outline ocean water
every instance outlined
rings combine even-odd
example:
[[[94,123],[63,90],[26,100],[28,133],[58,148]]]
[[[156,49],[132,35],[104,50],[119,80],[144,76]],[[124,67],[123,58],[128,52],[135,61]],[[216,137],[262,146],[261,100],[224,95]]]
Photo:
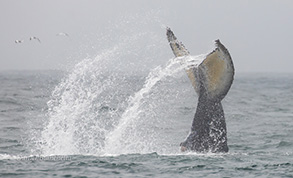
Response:
[[[233,85],[223,102],[227,126],[229,152],[224,154],[217,154],[213,153],[201,154],[190,152],[181,153],[178,146],[186,137],[190,129],[197,102],[197,97],[184,71],[184,67],[181,63],[181,59],[171,59],[161,56],[167,56],[160,51],[168,51],[152,44],[143,49],[135,48],[136,43],[129,43],[129,38],[116,46],[99,53],[96,58],[80,60],[72,69],[65,71],[0,71],[0,78],[0,177],[186,177],[293,177],[293,76],[289,74],[247,73],[237,73],[237,65],[235,79]],[[203,56],[194,56],[188,62],[197,65]],[[142,40],[147,44],[144,34],[140,34],[133,37],[134,42]],[[156,62],[159,58],[165,62]],[[169,48],[168,56],[172,55]]]
[[[84,76],[89,74],[70,74],[58,71],[9,71],[1,72],[0,115],[1,122],[0,137],[0,175],[15,177],[150,177],[241,177],[293,177],[293,172],[293,103],[293,76],[285,74],[237,74],[232,88],[223,102],[227,122],[229,153],[225,154],[212,154],[180,153],[179,148],[179,143],[184,140],[190,128],[196,104],[196,96],[184,72],[180,72],[169,74],[164,73],[163,69],[152,70],[152,75],[146,76],[123,75],[109,76],[93,76],[95,80],[82,81]],[[97,82],[102,82],[100,87]]]

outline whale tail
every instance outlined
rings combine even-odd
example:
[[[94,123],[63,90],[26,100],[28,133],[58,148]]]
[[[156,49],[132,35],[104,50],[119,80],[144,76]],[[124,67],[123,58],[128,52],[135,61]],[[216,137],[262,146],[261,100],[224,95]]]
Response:
[[[230,55],[226,47],[219,40],[215,40],[215,44],[216,48],[212,52],[208,54],[199,66],[195,68],[190,68],[186,69],[187,74],[192,83],[193,86],[198,95],[205,95],[211,99],[218,99],[222,100],[228,92],[232,84],[234,76],[234,66]],[[188,56],[190,54],[183,44],[179,41],[178,41],[176,37],[170,28],[167,28],[167,38],[173,52],[176,57]],[[205,88],[200,89],[200,85]],[[200,93],[200,91],[204,92],[206,93]]]
[[[234,66],[230,54],[223,44],[218,39],[214,42],[216,47],[211,53],[207,54],[204,60],[196,67],[191,67],[186,69],[186,72],[195,90],[199,97],[197,109],[194,117],[190,135],[187,138],[181,145],[185,149],[203,152],[205,151],[220,152],[228,152],[226,129],[226,125],[223,111],[221,101],[227,94],[232,84],[234,76]],[[176,57],[186,56],[191,55],[182,43],[178,41],[176,37],[169,27],[167,30],[167,38],[173,52]]]

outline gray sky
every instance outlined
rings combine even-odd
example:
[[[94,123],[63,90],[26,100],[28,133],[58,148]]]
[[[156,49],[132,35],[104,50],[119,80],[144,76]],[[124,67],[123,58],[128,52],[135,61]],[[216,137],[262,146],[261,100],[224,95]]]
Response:
[[[63,69],[69,64],[73,64],[87,57],[95,57],[100,49],[105,47],[104,42],[112,40],[113,44],[109,42],[106,46],[111,47],[115,42],[114,37],[121,34],[127,37],[127,31],[119,32],[111,30],[120,26],[122,30],[129,18],[131,24],[127,25],[130,34],[141,31],[153,31],[153,33],[166,35],[162,26],[170,26],[177,36],[194,55],[205,53],[212,49],[214,39],[220,39],[229,50],[232,56],[237,72],[292,72],[293,60],[293,54],[290,50],[293,39],[293,0],[247,0],[243,1],[227,0],[216,1],[202,0],[97,0],[53,0],[47,1],[43,0],[28,0],[24,1],[12,0],[0,0],[0,20],[1,24],[0,45],[0,70],[19,69],[23,70],[48,69]],[[29,36],[36,36],[41,39],[41,43],[29,40]],[[136,23],[135,20],[141,20],[148,16],[143,28],[139,28],[142,22]],[[60,32],[66,32],[71,36],[55,36]],[[25,40],[23,44],[15,44],[14,40]],[[170,51],[164,60],[173,57]]]

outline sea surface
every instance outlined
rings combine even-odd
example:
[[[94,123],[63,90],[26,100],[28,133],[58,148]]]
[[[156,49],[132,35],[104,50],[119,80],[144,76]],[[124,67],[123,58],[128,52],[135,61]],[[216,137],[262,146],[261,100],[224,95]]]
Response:
[[[68,79],[74,75],[59,71],[2,71],[0,75],[1,88],[0,93],[0,177],[19,177],[169,177],[293,177],[293,76],[288,74],[236,74],[232,89],[223,101],[228,131],[228,143],[230,150],[228,154],[212,154],[180,153],[179,148],[179,143],[184,140],[190,128],[196,104],[196,96],[186,76],[182,74],[159,80],[150,90],[144,85],[148,80],[146,76],[138,76],[118,75],[108,81],[108,77],[102,76],[94,81],[81,82],[79,76],[74,79]],[[102,81],[102,87],[106,89],[92,88],[98,81]],[[119,81],[118,85],[110,81]],[[138,100],[135,95],[141,95]],[[92,96],[93,92],[100,93]],[[124,120],[124,125],[119,125]]]
[[[167,59],[165,64],[152,67],[147,72],[130,72],[134,69],[124,70],[119,67],[113,67],[113,54],[105,53],[94,59],[85,59],[79,62],[70,71],[0,71],[0,177],[293,177],[293,74],[255,73],[237,73],[231,89],[223,101],[228,133],[228,140],[229,152],[224,154],[206,153],[180,152],[179,145],[186,137],[190,129],[197,102],[197,97],[180,63],[174,59]]]

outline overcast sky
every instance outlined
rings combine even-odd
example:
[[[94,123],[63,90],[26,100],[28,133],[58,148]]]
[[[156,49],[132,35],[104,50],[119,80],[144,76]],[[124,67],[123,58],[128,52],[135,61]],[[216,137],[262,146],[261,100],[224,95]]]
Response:
[[[292,44],[293,38],[293,0],[247,0],[243,1],[227,0],[216,1],[202,0],[105,0],[28,0],[24,1],[12,0],[0,0],[0,21],[1,25],[0,42],[0,70],[26,70],[61,69],[70,64],[76,63],[87,57],[94,57],[105,42],[109,38],[113,39],[117,34],[126,36],[143,31],[151,31],[155,34],[166,35],[163,26],[170,26],[178,38],[182,41],[192,54],[196,55],[208,52],[212,48],[214,39],[220,39],[229,50],[232,56],[237,72],[292,72],[293,60]],[[116,32],[112,28],[122,26],[128,23],[128,31]],[[32,35],[40,38],[41,42],[28,40]],[[141,22],[144,18],[148,16],[143,28],[139,28]],[[163,60],[168,60],[174,54],[170,51]],[[71,36],[55,36],[61,32],[66,32]],[[16,44],[14,40],[25,40],[20,44]],[[168,45],[167,40],[163,37],[164,42]],[[109,47],[115,44],[107,43]],[[144,45],[138,46],[144,49]]]

